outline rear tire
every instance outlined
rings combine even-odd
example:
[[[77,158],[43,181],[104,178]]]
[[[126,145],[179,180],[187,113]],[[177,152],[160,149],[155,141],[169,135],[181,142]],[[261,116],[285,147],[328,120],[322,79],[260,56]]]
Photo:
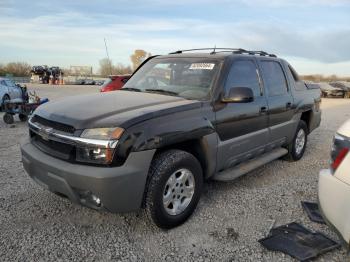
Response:
[[[169,150],[155,156],[150,167],[147,191],[145,200],[147,216],[152,219],[157,226],[164,229],[169,229],[177,226],[185,222],[193,213],[199,201],[202,189],[203,181],[202,169],[198,160],[191,154],[187,152],[179,150]]]
[[[14,123],[14,119],[13,115],[6,113],[5,113],[3,117],[4,122],[7,124],[12,124]]]
[[[306,123],[302,120],[300,120],[294,136],[292,141],[291,142],[287,147],[288,150],[288,154],[284,157],[285,160],[290,161],[296,161],[300,160],[303,156],[306,148],[307,142],[308,128]]]

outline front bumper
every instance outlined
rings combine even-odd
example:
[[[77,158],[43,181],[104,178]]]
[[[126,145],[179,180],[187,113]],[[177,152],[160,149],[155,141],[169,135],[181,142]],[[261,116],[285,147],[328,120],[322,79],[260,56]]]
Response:
[[[44,153],[30,143],[28,138],[21,142],[22,159],[24,168],[31,178],[46,189],[64,196],[68,198],[73,202],[97,209],[104,209],[113,212],[127,212],[139,209],[142,204],[143,196],[149,167],[154,154],[156,150],[151,150],[131,153],[123,165],[119,167],[102,167],[74,164],[55,158]],[[84,198],[87,192],[99,198],[101,202],[101,206],[95,206]]]
[[[324,218],[327,222],[345,242],[349,245],[350,237],[350,207],[349,203],[350,197],[350,186],[338,179],[332,175],[330,169],[322,169],[319,174],[318,195],[318,199],[321,212]]]

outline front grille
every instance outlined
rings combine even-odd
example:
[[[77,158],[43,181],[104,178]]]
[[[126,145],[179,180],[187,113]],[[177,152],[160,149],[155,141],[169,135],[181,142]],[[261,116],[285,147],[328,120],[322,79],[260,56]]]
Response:
[[[54,128],[52,129],[72,134],[75,132],[75,128],[73,126],[61,123],[55,121],[49,120],[37,115],[34,115],[31,120],[31,122],[36,123],[38,123],[44,126]]]
[[[62,159],[67,160],[71,159],[75,151],[75,147],[72,145],[55,141],[53,140],[46,140],[44,139],[39,135],[33,132],[30,132],[31,140],[32,138],[32,143],[41,150],[46,153],[55,157]]]

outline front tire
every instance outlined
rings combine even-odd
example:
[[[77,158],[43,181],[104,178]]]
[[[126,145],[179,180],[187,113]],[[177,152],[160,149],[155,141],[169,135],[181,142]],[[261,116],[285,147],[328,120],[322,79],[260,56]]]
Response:
[[[165,229],[169,229],[177,226],[185,222],[193,213],[199,201],[203,184],[202,168],[198,160],[191,154],[187,152],[179,150],[169,150],[155,156],[150,168],[149,175],[149,179],[146,197],[146,213],[158,227]]]
[[[296,161],[300,160],[303,156],[306,148],[307,142],[308,128],[306,123],[302,120],[300,120],[294,136],[293,139],[286,149],[288,149],[288,153],[285,158],[286,160],[291,161]]]

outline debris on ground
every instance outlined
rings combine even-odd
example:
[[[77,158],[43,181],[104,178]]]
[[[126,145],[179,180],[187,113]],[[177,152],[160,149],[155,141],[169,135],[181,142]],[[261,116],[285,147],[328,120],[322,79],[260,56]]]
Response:
[[[314,222],[325,224],[325,222],[323,218],[319,209],[319,207],[317,203],[308,202],[304,201],[301,201],[302,206],[305,211],[307,214],[310,220]]]
[[[275,219],[267,220],[272,223],[270,225],[269,227],[267,233],[266,231],[266,236],[268,236],[269,235],[271,230],[272,230],[275,225],[276,221]]]
[[[209,232],[209,235],[215,239],[220,242],[234,241],[238,239],[239,235],[239,234],[234,228],[230,227],[229,227],[225,229],[227,230],[225,231],[220,231],[220,232],[216,230],[211,232]]]
[[[308,229],[301,225],[293,221],[291,224],[284,225],[271,229],[269,236],[265,238],[259,240],[259,243],[269,250],[276,251],[280,251],[289,255],[301,261],[305,261],[316,257],[322,254],[339,247],[339,243],[336,242],[329,238],[325,235],[319,232],[314,233]]]

